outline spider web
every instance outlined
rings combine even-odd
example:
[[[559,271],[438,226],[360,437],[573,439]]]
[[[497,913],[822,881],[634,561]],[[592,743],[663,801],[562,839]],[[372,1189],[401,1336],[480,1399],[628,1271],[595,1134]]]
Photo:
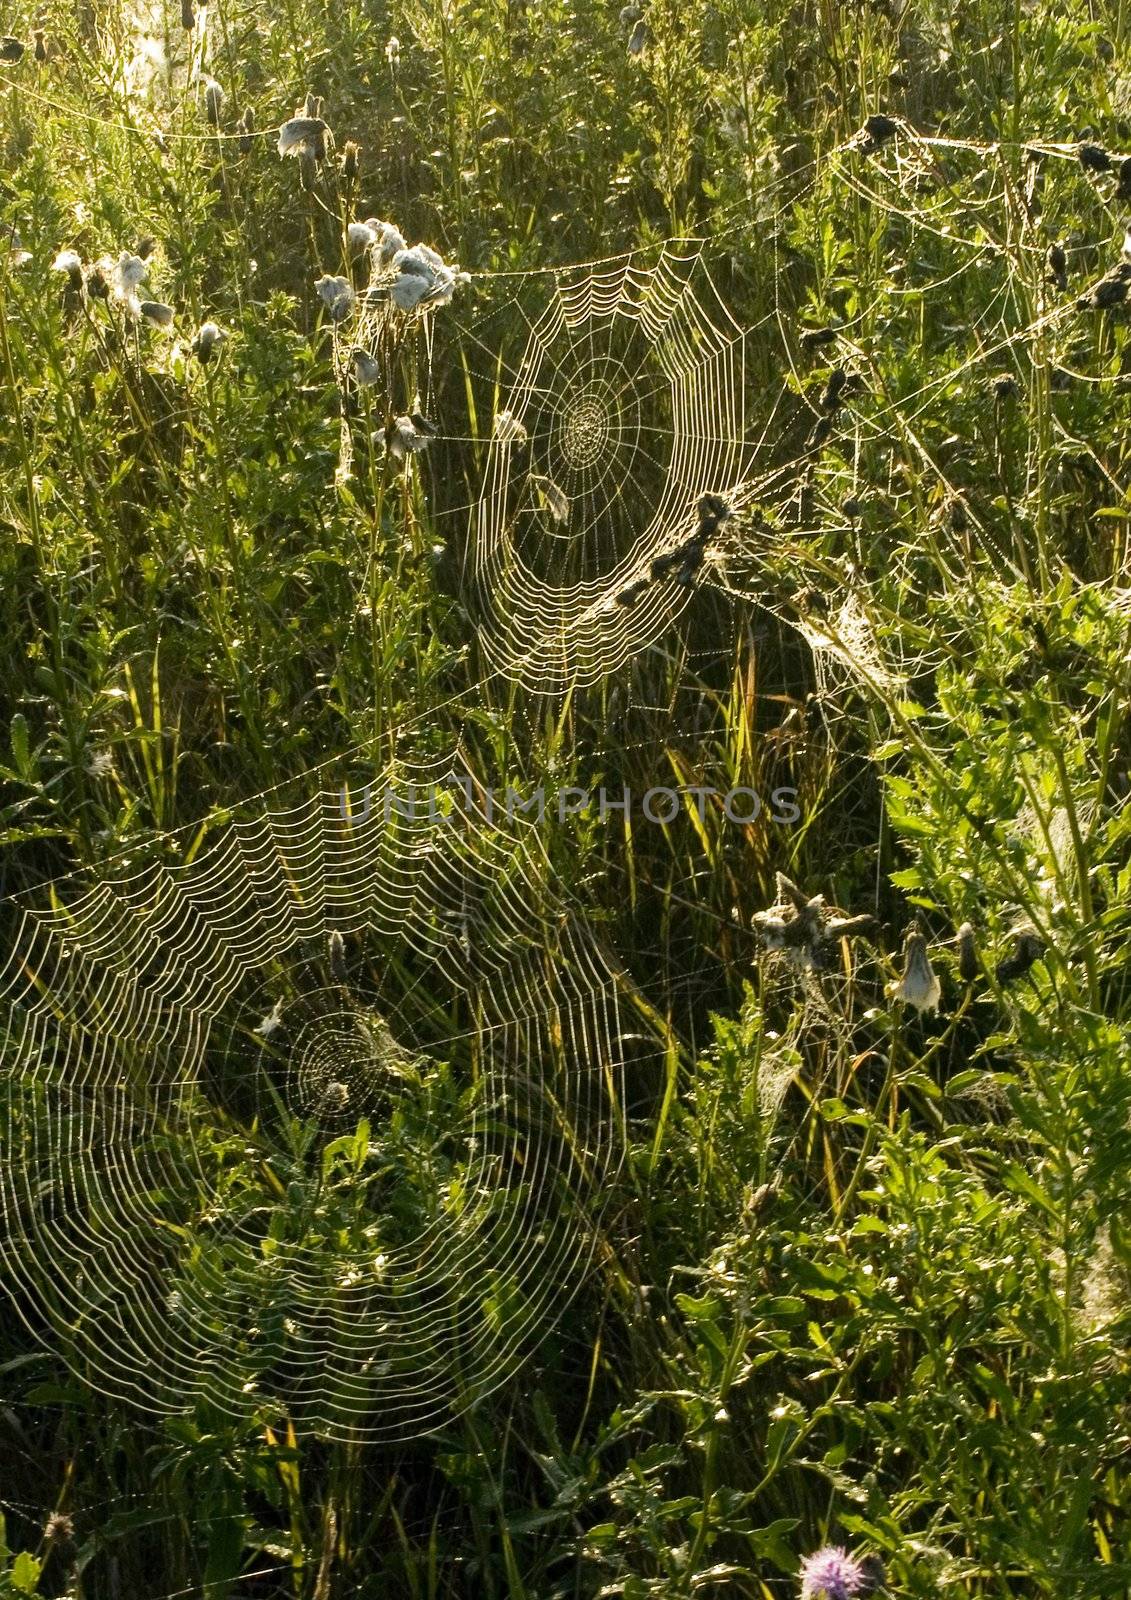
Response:
[[[112,875],[47,910],[26,910],[1,984],[3,1268],[22,1315],[89,1383],[158,1412],[184,1412],[200,1397],[232,1414],[285,1412],[298,1426],[329,1436],[401,1439],[431,1431],[507,1380],[577,1290],[618,1155],[622,1035],[618,978],[585,928],[566,911],[530,827],[503,826],[476,803],[468,774],[443,763],[376,773],[370,787],[322,791],[291,806],[233,821],[195,858]]]
[[[703,494],[719,495],[737,513],[761,484],[755,479],[768,418],[751,415],[744,329],[731,317],[695,246],[676,241],[664,245],[652,263],[636,252],[590,267],[537,275],[519,296],[510,295],[498,319],[503,348],[481,384],[475,406],[480,434],[490,431],[478,497],[471,510],[467,563],[479,609],[481,645],[490,668],[530,689],[550,694],[595,683],[661,637],[688,604],[701,566],[679,557],[701,526],[697,506]],[[512,357],[506,342],[517,336],[525,341]]]

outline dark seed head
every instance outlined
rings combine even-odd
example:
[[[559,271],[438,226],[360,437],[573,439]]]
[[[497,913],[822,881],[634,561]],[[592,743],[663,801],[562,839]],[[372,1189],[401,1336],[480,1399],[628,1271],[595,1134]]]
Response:
[[[649,586],[649,581],[646,577],[628,586],[616,595],[616,603],[620,606],[627,609],[634,605],[636,601]]]
[[[192,31],[195,26],[195,14],[191,0],[182,0],[181,7],[181,25],[187,31]]]
[[[1127,277],[1121,270],[1122,264],[1096,283],[1089,292],[1078,300],[1077,305],[1082,308],[1107,309],[1120,305],[1125,301],[1130,285]]]
[[[813,587],[806,587],[796,592],[792,601],[799,611],[823,616],[828,614],[828,602],[824,594],[819,590]]]
[[[803,348],[814,349],[833,343],[837,336],[837,329],[831,325],[822,327],[805,329],[799,336],[799,341]]]
[[[48,57],[48,53],[44,29],[37,27],[34,31],[34,57],[37,62],[44,63]]]
[[[869,148],[874,148],[893,138],[899,130],[899,124],[893,119],[885,115],[877,113],[869,116],[864,123],[863,131]]]
[[[671,573],[683,560],[682,548],[666,552],[653,559],[649,569],[650,577],[654,580],[661,579]]]
[[[1107,151],[1101,146],[1090,143],[1081,143],[1077,146],[1076,154],[1082,168],[1087,171],[1098,172],[1105,172],[1111,170],[1111,159]]]
[[[1067,284],[1067,258],[1062,244],[1055,242],[1049,246],[1047,254],[1047,266],[1050,277],[1062,290]]]
[[[7,36],[0,39],[0,62],[7,63],[15,63],[21,60],[25,52],[25,46],[18,38]]]
[[[340,169],[342,178],[348,182],[354,181],[358,176],[360,157],[360,148],[355,141],[349,140],[343,145],[340,158]]]
[[[709,492],[702,494],[696,504],[696,511],[701,524],[711,522],[718,524],[730,518],[733,514],[731,506],[723,496]]]
[[[1010,953],[997,964],[995,974],[998,983],[1004,986],[1027,974],[1044,950],[1043,942],[1033,929],[1022,929],[1014,936]]]
[[[822,416],[817,421],[809,438],[808,445],[810,449],[817,449],[824,445],[833,431],[833,421],[831,416]]]
[[[826,412],[833,412],[839,405],[847,383],[847,372],[842,368],[835,368],[829,375],[827,382],[820,398],[820,404]]]
[[[65,1544],[74,1538],[74,1525],[71,1517],[65,1513],[54,1512],[48,1518],[44,1528],[44,1539],[50,1545]]]

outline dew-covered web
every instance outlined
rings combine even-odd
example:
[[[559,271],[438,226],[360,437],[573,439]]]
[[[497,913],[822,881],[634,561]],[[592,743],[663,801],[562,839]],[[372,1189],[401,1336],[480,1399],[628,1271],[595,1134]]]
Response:
[[[577,1290],[618,1155],[622,1033],[618,977],[583,924],[566,910],[532,828],[486,816],[465,773],[439,765],[375,773],[372,786],[322,791],[290,807],[233,821],[194,859],[113,875],[24,915],[2,983],[4,1269],[23,1316],[93,1384],[159,1412],[181,1412],[201,1397],[231,1413],[281,1413],[327,1436],[403,1438],[432,1430],[507,1379]]]
[[[676,242],[644,254],[628,254],[597,265],[532,275],[524,285],[508,284],[504,305],[474,329],[479,359],[476,428],[483,441],[479,488],[471,509],[464,571],[477,604],[482,650],[491,668],[529,688],[551,693],[597,681],[659,638],[687,604],[713,555],[723,518],[704,510],[704,496],[718,497],[729,517],[752,495],[776,396],[761,407],[751,406],[745,331],[731,315],[694,245]]]

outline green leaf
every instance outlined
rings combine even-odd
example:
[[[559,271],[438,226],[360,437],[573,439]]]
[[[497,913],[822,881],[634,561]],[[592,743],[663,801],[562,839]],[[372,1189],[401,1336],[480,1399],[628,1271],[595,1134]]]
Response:
[[[23,1551],[16,1556],[12,1565],[10,1577],[12,1586],[17,1593],[27,1595],[36,1595],[38,1591],[38,1582],[41,1571],[41,1562],[29,1552]]]

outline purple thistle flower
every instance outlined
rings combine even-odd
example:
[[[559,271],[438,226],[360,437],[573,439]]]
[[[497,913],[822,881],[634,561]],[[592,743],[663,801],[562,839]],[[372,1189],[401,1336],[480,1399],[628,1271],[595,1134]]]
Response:
[[[826,1546],[802,1560],[800,1571],[802,1600],[852,1600],[868,1591],[868,1579],[861,1563],[840,1546]]]

